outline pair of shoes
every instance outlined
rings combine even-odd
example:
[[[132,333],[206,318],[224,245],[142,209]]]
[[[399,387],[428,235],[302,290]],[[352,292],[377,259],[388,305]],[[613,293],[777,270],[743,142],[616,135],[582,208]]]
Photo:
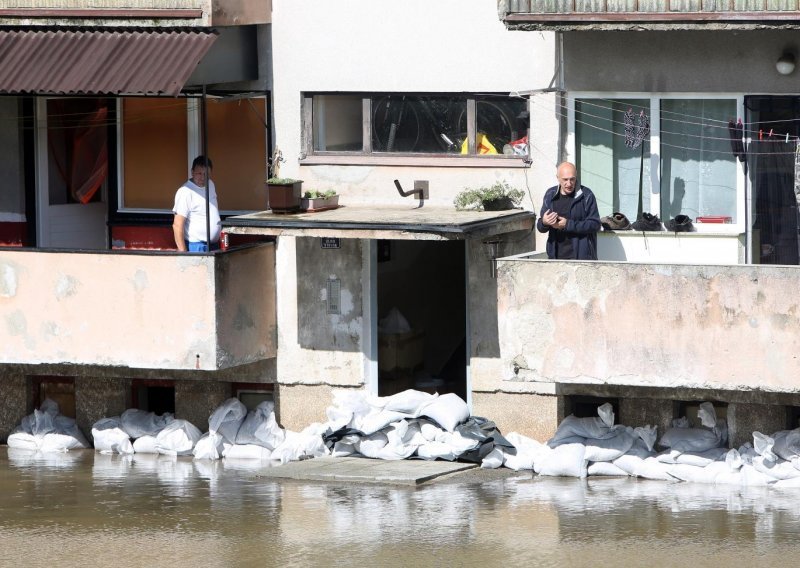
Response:
[[[685,215],[681,214],[666,222],[666,227],[668,231],[679,232],[690,232],[694,231],[692,219]]]
[[[639,231],[662,231],[663,229],[660,218],[656,215],[644,212],[638,220],[632,224],[632,229]]]
[[[631,230],[631,224],[626,216],[620,212],[614,212],[612,215],[606,216],[600,219],[603,229],[607,231],[616,231]]]

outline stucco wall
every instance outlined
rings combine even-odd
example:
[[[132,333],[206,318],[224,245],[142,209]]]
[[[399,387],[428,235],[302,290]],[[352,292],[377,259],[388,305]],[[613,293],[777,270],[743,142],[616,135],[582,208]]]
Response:
[[[92,444],[91,430],[94,423],[103,418],[119,416],[130,407],[130,379],[116,379],[101,377],[76,377],[75,382],[75,401],[76,419],[78,426]]]
[[[530,169],[499,167],[428,167],[357,165],[327,165],[301,166],[301,94],[323,92],[508,93],[548,87],[555,73],[555,34],[507,31],[498,18],[496,0],[415,0],[400,2],[385,0],[358,0],[347,2],[276,0],[273,7],[274,90],[275,142],[286,160],[280,174],[304,179],[306,187],[338,190],[343,204],[361,202],[409,203],[397,193],[392,181],[397,178],[409,188],[415,179],[429,179],[431,203],[450,205],[455,194],[463,188],[505,179],[521,188],[529,181],[537,204],[545,188],[540,179],[553,180],[558,140],[557,108],[539,113],[532,122],[532,165]]]
[[[560,383],[631,385],[786,392],[800,392],[798,353],[800,346],[797,330],[800,323],[800,300],[791,292],[800,286],[800,269],[795,267],[761,266],[690,266],[682,265],[508,260],[500,262],[498,282],[499,373],[476,380],[487,389],[534,392]]]
[[[28,382],[23,372],[15,369],[4,369],[0,376],[2,383],[2,389],[0,389],[0,442],[5,443],[9,435],[20,423],[23,417],[27,414],[28,402]]]
[[[226,400],[231,397],[231,387],[230,383],[195,380],[186,380],[182,381],[175,381],[175,417],[186,420],[194,425],[202,432],[208,432],[208,419],[213,411]]]
[[[797,30],[753,30],[749,31],[658,31],[600,32],[592,31],[570,32],[564,34],[565,86],[568,91],[656,92],[797,93],[797,71],[792,75],[784,76],[777,73],[775,63],[786,47],[797,49],[799,44]]]
[[[220,365],[234,367],[275,356],[275,322],[270,291],[274,281],[271,244],[255,248],[212,255],[185,255],[170,253],[92,253],[8,250],[0,254],[0,363],[93,365],[147,369],[216,370]],[[252,267],[255,279],[240,277]]]

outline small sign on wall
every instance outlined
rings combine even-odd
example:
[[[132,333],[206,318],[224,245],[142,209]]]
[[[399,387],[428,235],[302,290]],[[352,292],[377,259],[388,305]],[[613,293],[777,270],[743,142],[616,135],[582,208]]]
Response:
[[[340,238],[330,237],[321,237],[321,249],[339,249],[341,245]]]

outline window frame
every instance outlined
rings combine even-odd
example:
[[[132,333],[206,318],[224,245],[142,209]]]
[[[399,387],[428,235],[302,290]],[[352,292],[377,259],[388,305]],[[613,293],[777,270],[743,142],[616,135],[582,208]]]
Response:
[[[513,156],[501,154],[481,155],[475,153],[477,99],[486,94],[514,98],[504,92],[492,93],[410,92],[337,92],[315,91],[301,93],[301,148],[300,165],[375,165],[467,167],[493,167],[526,168],[531,166],[530,148],[527,156]],[[465,155],[444,153],[440,154],[415,152],[372,152],[372,99],[382,96],[407,96],[411,97],[424,96],[452,96],[465,97],[467,101],[467,129],[469,153]],[[362,104],[362,149],[357,151],[322,151],[314,149],[313,114],[313,100],[315,96],[360,96]],[[525,101],[530,113],[530,98],[522,97]],[[530,137],[530,119],[528,119],[528,134]]]
[[[645,212],[658,215],[664,223],[668,220],[661,217],[661,147],[660,122],[661,100],[666,99],[674,100],[687,99],[734,100],[739,117],[745,118],[744,93],[717,92],[713,93],[663,92],[617,92],[575,91],[567,94],[567,131],[565,147],[568,160],[575,161],[577,153],[576,114],[576,101],[588,99],[645,99],[650,101],[650,189],[647,193],[646,203],[643,208]],[[749,185],[743,169],[737,160],[736,175],[736,222],[728,224],[694,223],[695,232],[681,234],[682,236],[715,235],[739,236],[748,232],[746,220],[746,204],[749,199]],[[614,232],[615,235],[623,236],[628,233],[641,236],[636,230],[628,232]]]
[[[124,125],[123,106],[122,102],[125,97],[117,97],[116,132],[116,142],[117,146],[116,157],[117,162],[116,175],[116,190],[117,206],[114,214],[122,215],[127,214],[167,214],[172,216],[172,207],[163,209],[132,207],[124,207],[124,170],[125,166],[124,155]],[[186,171],[188,172],[195,157],[202,154],[201,96],[188,96],[186,109],[187,117],[187,156]],[[265,103],[265,109],[269,109],[270,100],[268,92],[262,93],[248,93],[252,99],[264,98]],[[252,210],[220,210],[221,216],[238,215],[252,212]],[[269,154],[270,149],[268,136],[266,147]],[[178,185],[173,189],[177,191]]]

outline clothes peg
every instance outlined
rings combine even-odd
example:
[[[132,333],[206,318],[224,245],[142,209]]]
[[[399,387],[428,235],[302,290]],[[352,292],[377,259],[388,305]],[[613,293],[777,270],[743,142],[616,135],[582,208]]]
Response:
[[[789,136],[788,131],[785,138],[785,143],[789,144]]]
[[[758,133],[759,140],[762,140],[763,138],[763,130],[759,130],[759,135]]]
[[[773,136],[773,129],[771,128],[769,132],[768,137],[771,139]]]

